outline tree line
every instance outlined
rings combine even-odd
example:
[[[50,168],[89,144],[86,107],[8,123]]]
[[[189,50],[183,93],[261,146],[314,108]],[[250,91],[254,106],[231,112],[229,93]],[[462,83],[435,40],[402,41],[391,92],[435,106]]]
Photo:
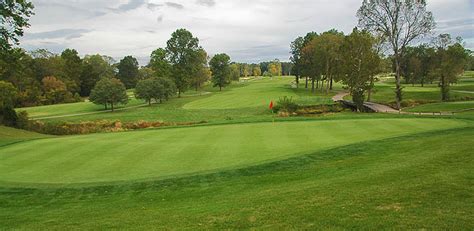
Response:
[[[410,46],[417,39],[422,38],[430,33],[435,25],[432,13],[426,10],[426,1],[415,0],[373,1],[364,0],[357,14],[359,21],[359,26],[354,29],[351,34],[347,35],[334,29],[321,33],[311,32],[294,40],[291,44],[291,60],[293,64],[293,73],[296,77],[296,83],[298,87],[301,79],[305,79],[305,87],[308,88],[310,83],[313,93],[318,89],[328,92],[333,89],[333,82],[342,82],[350,92],[355,103],[361,108],[364,101],[370,100],[377,74],[385,72],[395,73],[396,85],[395,100],[399,109],[403,96],[401,81],[403,77],[407,83],[419,83],[423,86],[426,83],[438,82],[441,90],[441,99],[445,101],[449,100],[449,86],[457,81],[458,77],[473,63],[472,51],[464,48],[461,37],[453,40],[449,34],[442,34],[432,40],[432,43]],[[388,48],[392,52],[387,52]]]

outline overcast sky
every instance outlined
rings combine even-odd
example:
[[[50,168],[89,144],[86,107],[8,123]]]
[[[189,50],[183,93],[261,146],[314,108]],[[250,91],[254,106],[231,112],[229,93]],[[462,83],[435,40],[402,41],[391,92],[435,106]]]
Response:
[[[33,0],[36,15],[31,18],[31,28],[27,29],[24,37],[21,42],[21,46],[28,50],[45,48],[57,53],[66,48],[75,48],[81,55],[98,53],[119,59],[127,55],[134,55],[144,66],[152,50],[165,46],[172,32],[179,28],[186,28],[200,39],[200,43],[210,55],[223,52],[229,54],[235,62],[257,62],[275,59],[289,60],[289,44],[297,37],[312,31],[321,32],[333,28],[349,33],[357,24],[356,12],[363,0],[164,0]],[[436,33],[451,33],[454,37],[463,36],[469,49],[474,49],[474,0],[427,0],[429,9],[433,12],[438,25]]]

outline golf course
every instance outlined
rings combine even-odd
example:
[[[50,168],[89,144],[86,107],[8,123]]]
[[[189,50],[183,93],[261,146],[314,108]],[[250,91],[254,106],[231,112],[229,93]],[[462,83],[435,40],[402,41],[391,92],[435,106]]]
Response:
[[[395,0],[293,1],[172,0],[111,0],[105,1],[51,0],[0,0],[0,231],[141,230],[474,230],[474,36],[472,32],[472,0],[444,1]]]
[[[80,223],[82,228],[166,229],[172,227],[179,229],[216,229],[228,227],[249,228],[308,229],[314,227],[333,229],[348,227],[404,228],[452,228],[473,226],[472,214],[474,201],[472,183],[473,152],[470,145],[474,136],[474,118],[468,112],[450,116],[428,116],[380,114],[361,114],[346,112],[313,117],[279,118],[268,111],[267,103],[289,95],[299,102],[310,104],[326,104],[340,89],[328,94],[322,93],[313,96],[309,90],[291,88],[292,77],[259,78],[225,90],[174,99],[167,103],[114,112],[102,112],[90,103],[70,104],[32,108],[32,114],[57,115],[52,108],[79,108],[68,115],[59,110],[61,116],[49,120],[55,123],[63,121],[83,121],[103,118],[132,120],[137,117],[180,121],[209,119],[208,123],[187,127],[170,127],[123,132],[65,136],[53,136],[0,127],[0,220],[2,227],[16,229],[70,229]],[[444,104],[437,103],[425,105],[419,108],[451,109],[470,108],[470,101]],[[229,112],[241,115],[231,120],[224,119]],[[73,115],[92,112],[97,114]]]

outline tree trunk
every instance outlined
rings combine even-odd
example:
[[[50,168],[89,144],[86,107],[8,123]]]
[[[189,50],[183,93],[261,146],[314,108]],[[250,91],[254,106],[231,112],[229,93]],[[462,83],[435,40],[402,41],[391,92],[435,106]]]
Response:
[[[370,79],[370,86],[368,90],[368,96],[367,101],[369,102],[371,101],[372,91],[372,90],[374,86],[374,79],[373,75]]]
[[[222,91],[222,86],[218,86],[220,87],[220,91]]]
[[[299,77],[297,74],[296,79],[296,87],[298,90],[299,86]]]
[[[330,79],[330,90],[333,90],[333,77],[331,74]]]
[[[444,75],[443,73],[441,76],[441,89],[442,97],[442,101],[448,101],[449,99],[449,84],[448,84]]]
[[[330,79],[327,79],[326,91],[326,95],[329,94],[330,86]]]
[[[182,90],[178,89],[178,98],[181,98],[181,91]]]
[[[149,101],[149,106],[151,106],[151,99],[147,100]]]
[[[400,56],[397,51],[397,53],[395,55],[396,73],[396,105],[397,109],[401,109],[402,93],[401,83],[401,79],[400,60]]]
[[[106,102],[105,105],[105,110],[108,110],[108,106]]]
[[[312,84],[312,93],[315,93],[315,78],[311,78]]]
[[[111,103],[111,109],[113,113],[114,111],[114,103]]]
[[[308,77],[304,77],[306,78],[306,82],[305,87],[307,90],[308,86]]]

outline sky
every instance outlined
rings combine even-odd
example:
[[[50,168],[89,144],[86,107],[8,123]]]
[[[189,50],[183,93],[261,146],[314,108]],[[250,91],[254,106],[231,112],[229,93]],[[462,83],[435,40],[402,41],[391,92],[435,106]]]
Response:
[[[187,29],[200,39],[200,44],[209,54],[228,53],[235,62],[258,62],[272,60],[276,58],[285,61],[289,59],[289,45],[297,36],[302,36],[311,31],[322,32],[333,28],[348,33],[357,25],[356,13],[363,0],[154,0],[33,0],[35,14],[30,21],[31,27],[26,30],[20,45],[28,51],[43,48],[58,53],[67,48],[74,48],[83,56],[87,54],[100,54],[110,56],[117,60],[129,55],[136,57],[142,65],[146,65],[153,50],[165,46],[172,32],[180,28]],[[454,37],[462,36],[468,48],[474,50],[474,0],[427,0],[429,10],[433,12],[438,27],[432,34],[449,33]]]

